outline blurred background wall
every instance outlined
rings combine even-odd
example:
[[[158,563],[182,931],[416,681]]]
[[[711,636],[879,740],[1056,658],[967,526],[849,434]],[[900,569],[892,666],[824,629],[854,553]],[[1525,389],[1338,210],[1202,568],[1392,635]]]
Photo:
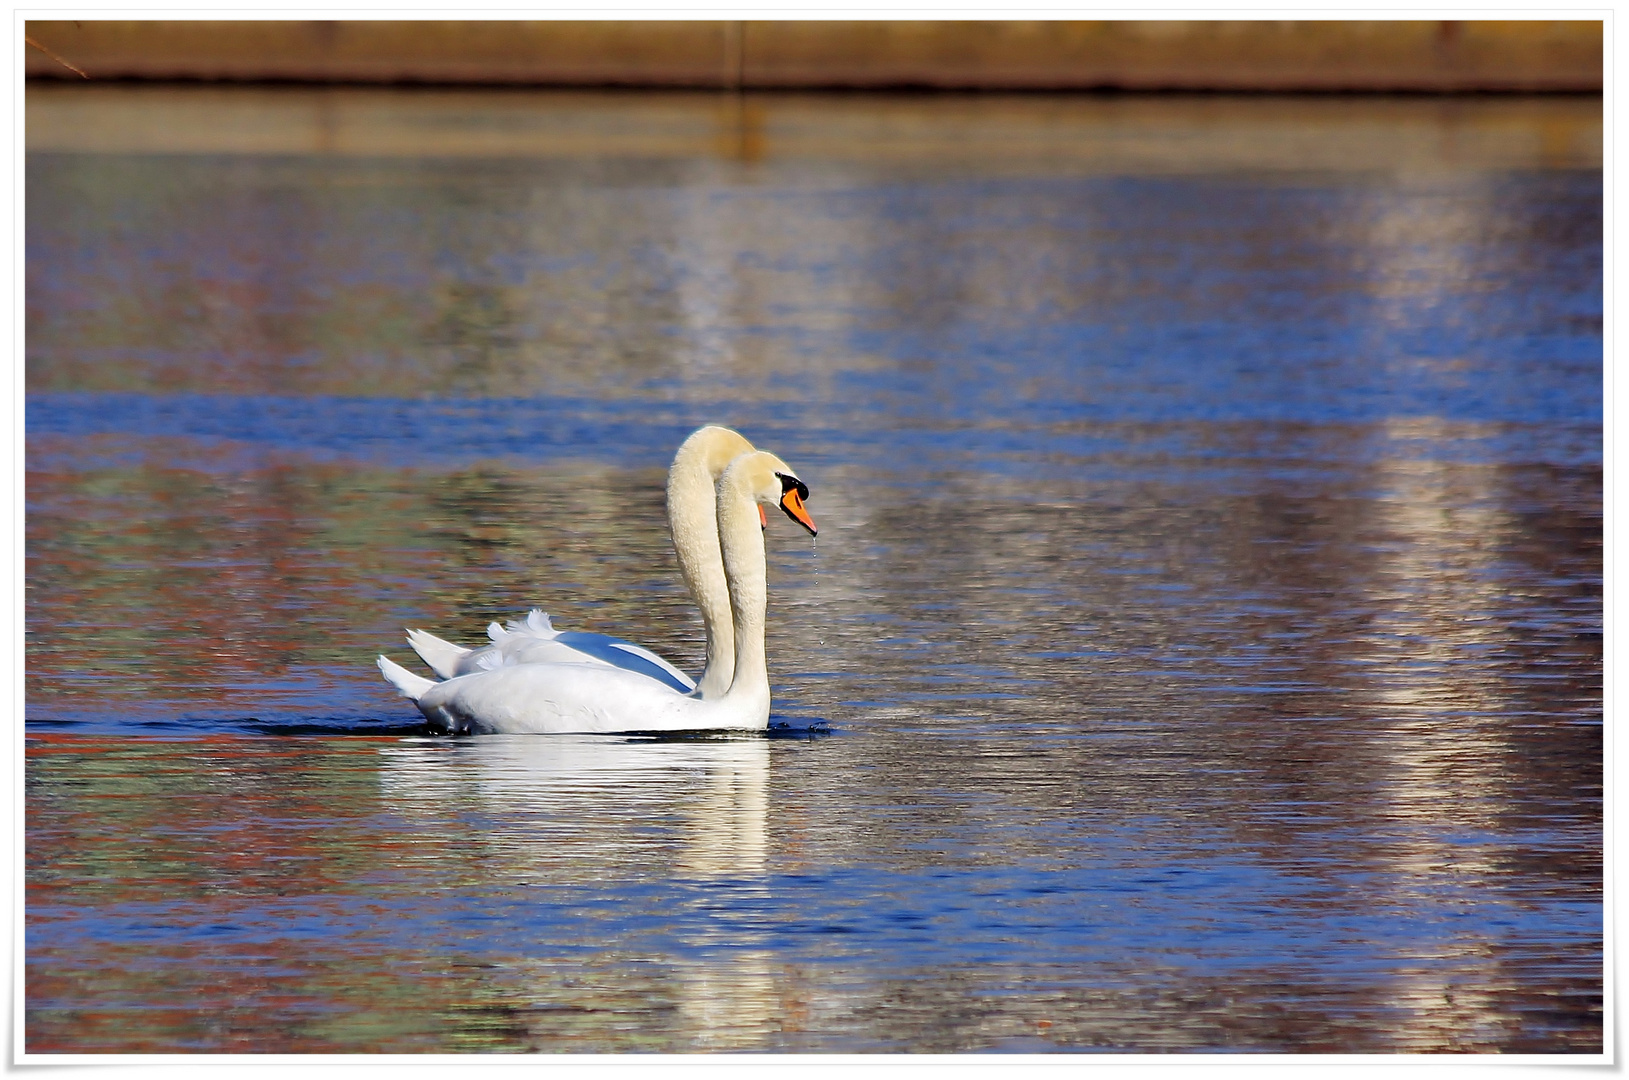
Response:
[[[26,72],[30,78],[481,84],[772,89],[861,88],[1361,91],[1600,91],[1604,82],[1602,21],[1075,21],[1069,22],[797,21],[177,21],[28,21]]]

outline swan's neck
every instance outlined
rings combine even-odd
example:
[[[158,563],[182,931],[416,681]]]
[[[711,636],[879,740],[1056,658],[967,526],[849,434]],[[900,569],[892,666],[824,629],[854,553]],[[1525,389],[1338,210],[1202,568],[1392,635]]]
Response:
[[[716,481],[731,459],[752,448],[743,438],[728,429],[708,428],[693,434],[679,449],[669,473],[667,495],[670,530],[682,576],[700,612],[706,636],[706,666],[698,686],[698,696],[708,699],[723,696],[730,684],[736,662],[729,591],[723,565],[717,519]]]
[[[726,698],[744,707],[760,708],[767,719],[769,699],[769,687],[765,646],[765,620],[767,601],[767,571],[763,533],[754,501],[743,483],[732,483],[732,477],[727,475],[718,490],[718,523],[723,566],[728,585],[735,649],[734,673]]]

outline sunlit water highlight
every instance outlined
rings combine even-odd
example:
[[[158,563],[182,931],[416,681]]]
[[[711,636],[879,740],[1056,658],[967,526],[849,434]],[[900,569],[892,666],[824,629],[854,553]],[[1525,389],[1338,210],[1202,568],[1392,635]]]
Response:
[[[1601,1048],[1601,190],[1599,101],[728,98],[30,89],[27,189],[28,447],[27,1034],[30,1052],[951,1051],[1599,1052]],[[543,606],[561,627],[618,632],[697,671],[701,636],[662,529],[662,471],[683,434],[704,421],[730,422],[806,476],[820,542],[771,521],[769,645],[777,731],[752,739],[431,738],[370,665],[412,625],[473,643],[487,622]]]

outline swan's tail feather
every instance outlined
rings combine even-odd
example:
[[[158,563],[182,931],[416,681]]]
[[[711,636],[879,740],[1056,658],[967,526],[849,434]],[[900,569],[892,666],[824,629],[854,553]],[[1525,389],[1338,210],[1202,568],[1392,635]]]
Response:
[[[378,667],[386,679],[404,696],[416,702],[428,690],[437,684],[433,681],[413,674],[382,655],[377,660]]]
[[[455,677],[460,660],[472,650],[442,640],[422,630],[409,629],[407,633],[408,642],[414,650],[433,671],[443,679]]]

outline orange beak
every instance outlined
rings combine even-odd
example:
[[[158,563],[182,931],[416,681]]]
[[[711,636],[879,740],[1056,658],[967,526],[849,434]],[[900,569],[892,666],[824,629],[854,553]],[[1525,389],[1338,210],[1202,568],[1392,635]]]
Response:
[[[805,528],[812,535],[818,535],[818,530],[812,518],[809,514],[797,488],[793,487],[785,491],[780,503],[783,510],[791,517]]]
[[[767,517],[763,505],[754,503],[760,518],[761,529],[767,530]]]

